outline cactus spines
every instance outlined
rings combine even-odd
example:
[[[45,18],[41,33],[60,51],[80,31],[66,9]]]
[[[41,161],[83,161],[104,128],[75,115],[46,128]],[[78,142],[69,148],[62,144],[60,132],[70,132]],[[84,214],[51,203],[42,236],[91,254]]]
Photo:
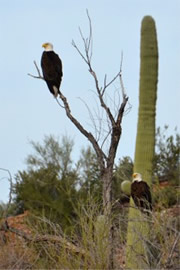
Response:
[[[142,174],[144,180],[151,186],[155,141],[155,128],[156,106],[157,91],[158,71],[158,51],[155,21],[151,16],[145,16],[142,21],[141,28],[140,69],[139,103],[138,119],[134,166],[134,171]],[[130,207],[129,214],[129,219],[127,237],[126,262],[126,267],[129,269],[142,269],[147,268],[148,264],[145,244],[145,240],[148,240],[149,234],[149,224],[146,220],[142,220],[142,215],[139,210]],[[133,200],[131,198],[131,206],[134,206]]]
[[[155,138],[155,126],[156,106],[157,90],[158,68],[158,54],[157,39],[156,32],[155,23],[152,17],[147,16],[142,19],[141,34],[141,51],[140,56],[141,60],[140,69],[140,78],[139,101],[139,105],[138,122],[135,153],[134,167],[134,171],[140,172],[149,184],[151,184],[152,172],[152,160],[154,156]]]

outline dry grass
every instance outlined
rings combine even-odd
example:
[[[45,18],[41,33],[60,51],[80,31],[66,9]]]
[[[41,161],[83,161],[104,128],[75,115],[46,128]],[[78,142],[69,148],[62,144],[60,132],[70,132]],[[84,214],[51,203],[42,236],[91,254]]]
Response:
[[[20,236],[8,239],[9,235],[14,233],[6,232],[6,241],[3,237],[3,230],[1,233],[0,264],[0,269],[107,269],[108,257],[109,250],[107,242],[108,236],[109,225],[105,217],[101,214],[101,210],[98,204],[91,203],[86,207],[81,205],[77,211],[79,218],[74,224],[71,235],[65,235],[58,224],[54,224],[46,219],[41,217],[30,217],[28,226],[31,237],[27,240]],[[149,269],[177,269],[179,263],[178,258],[178,252],[180,248],[179,241],[179,221],[178,217],[179,211],[179,207],[174,207],[152,215],[152,221],[151,240],[144,239],[148,253]],[[125,247],[127,220],[127,213],[126,209],[121,209],[121,213],[115,217],[114,236],[114,247],[115,269],[125,269]]]

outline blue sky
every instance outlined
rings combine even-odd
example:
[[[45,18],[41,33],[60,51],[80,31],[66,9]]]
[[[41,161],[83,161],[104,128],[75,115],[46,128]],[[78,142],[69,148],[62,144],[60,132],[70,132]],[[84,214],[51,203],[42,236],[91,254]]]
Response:
[[[1,125],[0,142],[0,167],[9,170],[14,178],[16,172],[25,168],[25,158],[33,151],[29,144],[30,140],[42,142],[44,135],[52,134],[60,138],[64,135],[70,136],[75,143],[72,159],[77,160],[82,147],[87,145],[87,141],[72,124],[49,92],[44,82],[27,76],[27,73],[36,73],[33,63],[35,59],[39,65],[42,52],[42,43],[49,41],[54,44],[54,49],[60,56],[63,62],[64,74],[62,85],[62,91],[69,101],[73,114],[87,129],[91,129],[89,116],[85,107],[79,98],[80,96],[92,109],[94,105],[93,96],[94,84],[86,66],[71,44],[73,38],[82,49],[82,42],[78,30],[79,25],[84,34],[88,35],[88,22],[86,14],[87,8],[91,17],[93,30],[93,57],[92,64],[102,84],[105,73],[110,79],[118,72],[122,50],[124,55],[123,66],[123,81],[133,109],[123,118],[123,132],[119,146],[116,160],[129,154],[133,159],[135,144],[138,105],[139,71],[140,60],[139,56],[140,50],[140,30],[142,18],[146,15],[150,15],[155,19],[158,37],[159,55],[159,73],[157,111],[156,125],[162,127],[167,124],[172,135],[175,126],[179,125],[179,97],[180,78],[179,74],[180,66],[180,0],[114,0],[110,1],[104,0],[92,1],[80,0],[53,0],[49,1],[33,0],[0,0],[0,64],[0,121]],[[6,201],[9,187],[5,172],[0,171],[0,201]],[[111,86],[113,90],[117,85]]]

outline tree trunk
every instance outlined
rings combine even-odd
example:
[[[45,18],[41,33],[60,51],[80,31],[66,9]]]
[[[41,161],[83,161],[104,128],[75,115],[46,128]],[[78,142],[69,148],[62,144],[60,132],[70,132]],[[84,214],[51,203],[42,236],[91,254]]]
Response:
[[[109,254],[108,259],[108,269],[112,269],[114,268],[113,265],[114,260],[113,257],[114,253],[113,242],[113,229],[112,210],[112,185],[113,167],[111,166],[107,166],[107,168],[105,168],[102,175],[103,187],[103,202],[104,216],[107,222],[108,230],[108,234],[107,236],[109,240],[108,241],[108,246],[109,244],[108,250]]]
[[[111,210],[112,194],[112,167],[111,169],[110,167],[105,169],[103,175],[102,174],[103,188],[103,202],[104,214],[107,216],[111,215]]]
[[[108,132],[103,141],[102,145],[100,145],[93,134],[85,129],[83,125],[74,117],[72,113],[66,97],[65,97],[61,91],[59,92],[59,96],[63,103],[65,111],[67,116],[80,132],[89,140],[93,147],[97,155],[98,162],[101,172],[101,180],[103,184],[103,204],[104,218],[108,221],[109,231],[108,236],[109,244],[108,242],[109,250],[109,265],[108,269],[113,269],[113,250],[112,246],[113,242],[113,234],[112,217],[111,213],[112,209],[112,186],[113,166],[121,134],[121,124],[124,113],[124,110],[128,101],[128,97],[126,96],[123,84],[122,77],[122,62],[121,60],[120,70],[113,79],[106,83],[106,74],[104,80],[104,86],[100,87],[97,75],[93,68],[91,63],[92,53],[92,31],[91,20],[87,11],[89,23],[90,33],[88,38],[85,38],[80,30],[81,37],[83,41],[84,45],[85,54],[81,52],[73,40],[72,44],[78,52],[87,65],[90,73],[94,80],[97,96],[99,100],[101,106],[107,117],[107,127]],[[123,99],[120,106],[119,101],[114,100],[114,104],[117,109],[114,113],[114,107],[112,112],[106,101],[106,91],[117,79],[121,80],[120,81],[120,86],[122,91],[122,95]],[[103,151],[103,145],[107,140],[110,135],[111,137],[108,154]],[[38,73],[38,76],[29,75],[35,78],[44,79],[35,63],[36,68]],[[102,128],[101,123],[98,129],[97,127],[100,136]],[[58,104],[62,107],[59,103],[57,99]]]

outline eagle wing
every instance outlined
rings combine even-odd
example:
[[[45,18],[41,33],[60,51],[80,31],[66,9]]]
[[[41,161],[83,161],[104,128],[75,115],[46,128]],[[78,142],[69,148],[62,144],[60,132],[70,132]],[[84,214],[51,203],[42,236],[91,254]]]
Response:
[[[41,63],[44,79],[47,81],[52,81],[59,89],[61,81],[63,75],[62,68],[62,64],[61,60],[57,54],[52,51],[53,52],[43,52],[42,59],[41,58]]]
[[[131,195],[136,205],[136,206],[147,209],[152,210],[152,199],[150,189],[148,185],[145,181],[141,181],[141,182],[136,181],[132,183],[131,188]]]
[[[143,195],[145,199],[148,204],[148,209],[152,210],[152,198],[150,190],[150,188],[147,183],[143,181],[144,183],[144,189],[143,187],[144,191]]]

